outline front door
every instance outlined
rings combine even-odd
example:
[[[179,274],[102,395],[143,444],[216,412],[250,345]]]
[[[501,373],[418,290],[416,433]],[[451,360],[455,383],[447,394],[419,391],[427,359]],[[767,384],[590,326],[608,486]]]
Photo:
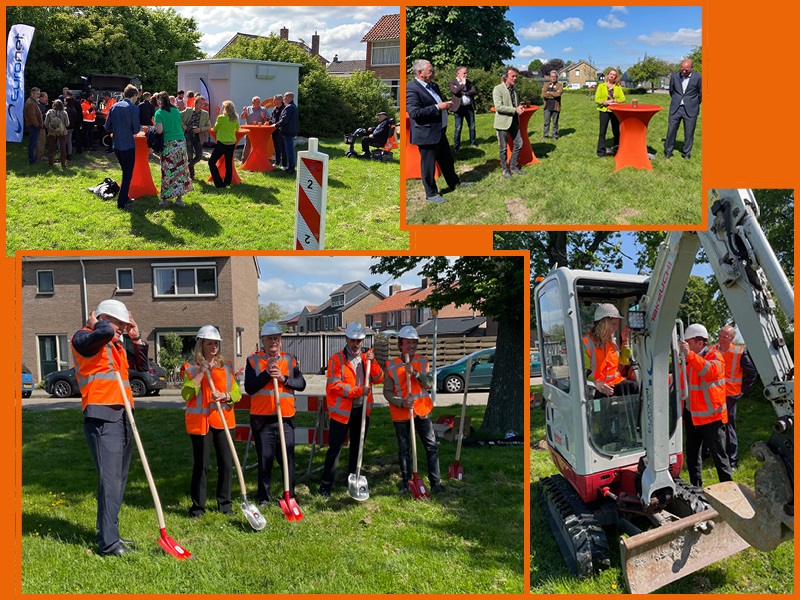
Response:
[[[64,335],[38,335],[39,353],[39,371],[40,379],[44,379],[49,373],[67,368],[69,365],[67,355],[67,337]]]

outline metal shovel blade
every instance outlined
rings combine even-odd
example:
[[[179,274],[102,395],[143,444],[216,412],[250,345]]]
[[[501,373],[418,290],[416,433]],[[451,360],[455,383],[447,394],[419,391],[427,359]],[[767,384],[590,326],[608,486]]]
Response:
[[[279,505],[288,521],[298,521],[304,518],[299,506],[294,498],[290,497],[289,492],[285,490],[283,498],[279,500]]]
[[[411,492],[413,500],[424,500],[429,498],[428,492],[423,481],[418,478],[417,473],[413,473],[412,478],[408,483],[409,489]]]
[[[158,541],[159,545],[168,553],[174,556],[180,560],[191,558],[191,553],[180,545],[166,533],[166,528],[161,528],[160,533],[161,537]]]
[[[348,491],[350,496],[355,500],[361,502],[369,499],[369,494],[368,483],[366,477],[362,475],[358,475],[351,473],[348,477]]]
[[[460,481],[463,480],[464,474],[464,470],[462,466],[458,464],[458,461],[454,461],[456,462],[448,467],[448,479],[456,479]]]
[[[255,505],[250,502],[245,498],[241,502],[240,507],[248,522],[254,530],[259,531],[265,528],[266,524],[266,520]]]

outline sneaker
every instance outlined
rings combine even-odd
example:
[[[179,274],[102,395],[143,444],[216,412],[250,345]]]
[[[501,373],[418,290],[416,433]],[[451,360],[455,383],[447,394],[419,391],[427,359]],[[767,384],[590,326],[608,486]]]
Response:
[[[501,176],[506,179],[510,179],[512,175],[510,171],[508,170],[504,170],[501,172]]]
[[[524,171],[521,169],[517,167],[515,167],[510,169],[511,174],[516,175],[520,175],[524,174]]]
[[[331,492],[330,488],[321,486],[319,489],[318,494],[323,497],[328,498],[331,496]]]
[[[407,482],[403,482],[405,483],[402,483],[399,489],[398,493],[402,495],[410,493],[410,490]]]
[[[182,199],[178,199],[176,202],[176,206],[180,207],[184,207],[185,205],[184,201]]]
[[[434,196],[430,196],[426,197],[426,201],[438,204],[445,202],[447,200],[442,196],[438,194]]]
[[[169,206],[169,202],[166,200],[161,200],[158,205],[160,207],[167,207]]]
[[[267,498],[258,500],[257,504],[259,508],[266,507],[272,504],[273,500],[271,496],[267,496]]]

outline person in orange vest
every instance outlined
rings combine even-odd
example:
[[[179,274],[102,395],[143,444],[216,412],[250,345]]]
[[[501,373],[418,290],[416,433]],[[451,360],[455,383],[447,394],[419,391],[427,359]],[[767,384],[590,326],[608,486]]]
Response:
[[[725,362],[726,398],[726,405],[728,416],[728,421],[726,427],[726,450],[732,471],[736,471],[738,464],[738,440],[736,430],[736,409],[738,400],[745,394],[747,394],[757,375],[757,371],[745,349],[732,343],[735,336],[735,328],[729,325],[722,328],[718,335],[718,344],[712,348],[721,354]]]
[[[193,468],[190,489],[192,504],[189,510],[189,517],[199,517],[205,514],[207,474],[209,463],[210,449],[213,442],[217,464],[216,500],[219,513],[231,514],[232,457],[224,427],[216,403],[221,403],[228,427],[232,430],[236,427],[233,405],[242,398],[236,381],[231,363],[223,359],[219,352],[221,337],[218,330],[210,325],[204,325],[197,333],[193,362],[185,364],[183,368],[183,384],[181,395],[186,402],[185,415],[186,430],[191,439],[193,455]],[[209,376],[214,384],[213,392],[209,381]]]
[[[623,349],[619,350],[614,340],[614,336],[618,322],[624,319],[616,307],[609,303],[598,304],[595,311],[593,326],[583,339],[584,366],[588,382],[593,382],[595,387],[595,398],[634,394],[638,392],[638,384],[628,379],[623,375],[622,370],[626,371],[631,362],[631,351],[629,347],[629,331],[626,326],[622,332]]]
[[[250,424],[258,458],[258,474],[257,501],[260,506],[272,501],[270,491],[273,462],[276,456],[280,459],[280,443],[275,393],[273,380],[277,379],[284,434],[287,448],[287,464],[281,467],[288,469],[290,496],[294,497],[295,479],[294,438],[295,420],[294,393],[305,389],[306,382],[295,356],[281,351],[282,332],[277,323],[268,321],[261,328],[261,339],[263,350],[256,352],[248,357],[245,372],[245,391],[251,398]]]
[[[111,299],[100,302],[88,318],[83,328],[76,332],[71,339],[77,381],[81,392],[84,434],[98,473],[96,535],[99,554],[103,556],[121,556],[133,550],[133,542],[120,536],[118,516],[123,500],[134,443],[132,427],[125,410],[116,374],[121,375],[128,400],[133,408],[134,402],[128,377],[129,364],[122,336],[127,333],[133,343],[133,364],[129,367],[139,370],[149,369],[147,354],[148,345],[141,337],[139,328],[125,305],[117,300]]]
[[[445,489],[441,482],[437,445],[431,417],[433,402],[429,394],[433,382],[427,359],[416,354],[419,338],[417,331],[411,326],[404,326],[398,333],[398,348],[402,356],[386,362],[387,377],[384,383],[384,396],[390,404],[390,411],[397,438],[399,462],[402,479],[400,493],[409,492],[408,482],[412,479],[412,467],[409,453],[410,443],[410,410],[413,406],[415,428],[425,450],[431,493],[442,493]],[[411,369],[411,390],[408,389],[406,372]],[[405,355],[409,355],[410,365],[405,363]]]
[[[319,494],[329,498],[335,480],[338,461],[345,441],[349,433],[350,445],[348,463],[348,473],[352,474],[356,472],[360,438],[363,403],[367,402],[367,412],[365,428],[365,439],[369,426],[369,417],[373,401],[372,387],[368,387],[368,392],[365,399],[366,374],[365,373],[367,361],[371,361],[369,379],[372,385],[383,383],[384,373],[375,359],[372,347],[362,352],[366,331],[361,323],[351,322],[345,330],[346,343],[343,350],[331,356],[327,366],[326,401],[330,419],[329,444],[324,463]]]
[[[689,392],[689,405],[684,407],[683,412],[686,434],[686,464],[691,483],[695,486],[703,488],[701,452],[703,445],[707,446],[714,461],[720,482],[732,481],[732,474],[726,450],[726,424],[728,420],[725,395],[725,363],[721,354],[707,345],[708,337],[707,329],[703,325],[695,323],[688,326],[679,345],[680,353],[685,357]]]
[[[94,150],[94,130],[96,119],[96,107],[94,101],[93,94],[88,93],[81,102],[81,106],[83,117],[83,145],[86,150]]]

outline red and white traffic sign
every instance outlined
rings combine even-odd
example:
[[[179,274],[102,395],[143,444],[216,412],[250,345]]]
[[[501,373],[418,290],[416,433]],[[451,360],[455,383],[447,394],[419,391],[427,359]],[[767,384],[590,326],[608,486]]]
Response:
[[[310,138],[308,144],[308,151],[302,151],[298,153],[296,199],[295,250],[324,250],[324,242],[328,180],[328,155],[318,151],[318,138]]]

